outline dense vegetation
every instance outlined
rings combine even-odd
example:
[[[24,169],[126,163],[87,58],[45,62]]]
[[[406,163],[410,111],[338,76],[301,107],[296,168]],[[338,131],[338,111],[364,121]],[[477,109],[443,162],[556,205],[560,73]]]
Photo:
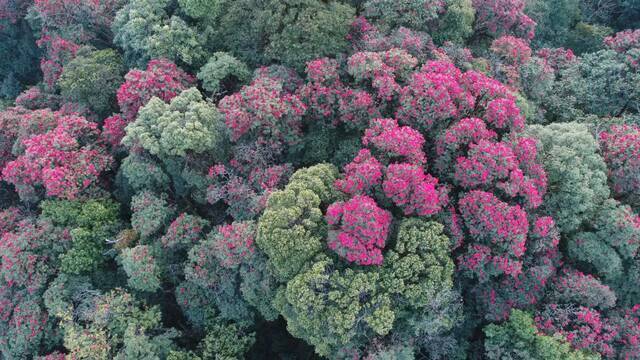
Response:
[[[402,359],[640,359],[640,28],[639,0],[0,0],[0,359]]]

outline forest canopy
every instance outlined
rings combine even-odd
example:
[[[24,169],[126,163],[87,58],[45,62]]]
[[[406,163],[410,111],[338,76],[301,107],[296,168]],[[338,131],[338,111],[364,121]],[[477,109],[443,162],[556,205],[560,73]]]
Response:
[[[640,359],[640,0],[0,0],[0,359],[141,359],[193,360],[260,359],[577,359]]]

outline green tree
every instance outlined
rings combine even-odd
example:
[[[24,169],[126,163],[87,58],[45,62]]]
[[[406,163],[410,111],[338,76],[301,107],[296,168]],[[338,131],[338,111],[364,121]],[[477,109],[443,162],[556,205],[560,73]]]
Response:
[[[577,123],[555,123],[547,126],[532,125],[525,132],[539,141],[539,149],[541,157],[548,179],[548,189],[544,199],[543,205],[547,213],[552,215],[562,233],[570,233],[578,230],[583,223],[591,220],[602,204],[609,196],[609,189],[607,183],[607,167],[599,153],[599,147],[597,142],[586,125]]]
[[[93,199],[86,201],[52,200],[45,200],[41,205],[42,217],[51,220],[55,225],[69,229],[72,241],[70,249],[60,257],[61,261],[61,272],[69,274],[89,274],[103,265],[106,259],[103,254],[106,249],[106,241],[115,235],[120,226],[119,215],[119,204],[109,199]]]
[[[232,90],[239,83],[243,83],[250,79],[251,75],[248,67],[241,61],[229,54],[224,52],[215,52],[212,56],[200,70],[196,76],[202,81],[204,89],[212,93],[217,94],[223,89],[227,89]],[[226,83],[231,81],[231,85]]]
[[[122,141],[123,145],[130,146],[140,145],[151,154],[162,157],[171,156],[185,156],[189,153],[201,153],[215,150],[222,142],[224,138],[224,130],[222,120],[215,107],[205,101],[199,91],[195,87],[184,91],[167,104],[158,98],[154,97],[139,111],[137,119],[126,127],[126,134]]]
[[[331,165],[322,164],[299,170],[292,176],[290,184],[283,190],[274,192],[269,198],[266,208],[258,223],[257,245],[268,257],[270,266],[278,279],[285,281],[291,278],[301,270],[322,248],[322,243],[327,234],[326,224],[321,209],[321,204],[328,204],[322,200],[328,200],[333,192],[332,185],[337,177],[337,169]]]
[[[62,96],[64,100],[86,106],[103,116],[107,115],[115,108],[116,100],[116,91],[123,81],[124,69],[120,55],[112,49],[98,50],[84,48],[78,51],[77,56],[66,65],[58,81]]]

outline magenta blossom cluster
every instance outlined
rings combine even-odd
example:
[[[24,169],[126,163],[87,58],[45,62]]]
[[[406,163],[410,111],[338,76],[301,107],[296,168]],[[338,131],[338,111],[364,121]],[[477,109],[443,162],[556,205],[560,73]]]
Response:
[[[381,183],[383,169],[383,165],[374,157],[368,149],[361,149],[353,161],[344,167],[344,178],[336,180],[335,187],[339,190],[347,194],[353,195],[366,194],[373,188]]]
[[[422,131],[428,131],[433,126],[453,119],[473,108],[474,98],[466,91],[461,83],[462,77],[460,72],[453,64],[441,62],[427,62],[420,71],[413,74],[405,87],[401,88],[399,100],[400,105],[397,110],[396,116],[399,121]]]
[[[632,125],[621,125],[619,126],[614,126],[608,131],[600,133],[599,137],[604,159],[609,170],[609,176],[614,192],[621,195],[628,194],[632,194],[640,189],[640,128]]]
[[[536,23],[525,12],[526,1],[522,0],[473,0],[473,5],[476,11],[476,31],[480,32],[484,31],[493,36],[508,35],[510,34],[530,40],[534,38]]]
[[[343,123],[356,128],[366,126],[369,118],[379,116],[379,111],[372,95],[363,90],[349,88],[341,81],[337,61],[332,59],[323,58],[307,62],[306,72],[308,81],[295,92],[307,107],[306,116],[317,122],[323,122],[330,126],[336,126]]]
[[[15,185],[21,195],[32,194],[35,186],[40,185],[44,187],[47,195],[69,199],[74,199],[85,189],[97,182],[101,173],[111,166],[112,159],[101,147],[90,144],[90,140],[98,137],[99,133],[96,123],[88,122],[85,118],[75,115],[57,116],[57,126],[51,130],[24,140],[25,152],[15,160],[7,163],[2,171],[2,179]]]
[[[459,208],[469,233],[478,240],[468,248],[467,253],[459,258],[460,267],[475,274],[481,279],[494,275],[504,274],[516,277],[522,272],[522,257],[525,253],[528,229],[529,225],[526,212],[518,205],[511,206],[503,202],[490,193],[475,190],[470,192],[459,200]]]
[[[392,218],[390,213],[378,207],[375,200],[367,196],[358,195],[345,202],[337,202],[329,206],[326,213],[326,219],[330,228],[328,244],[329,248],[348,261],[361,265],[381,265],[383,260],[382,249],[384,248]]]
[[[420,164],[426,162],[426,157],[422,149],[425,141],[423,136],[419,132],[408,126],[399,126],[397,120],[385,118],[386,119],[372,119],[370,126],[366,131],[362,139],[363,146],[369,145],[373,147],[381,153],[388,157],[400,157],[411,163]]]
[[[225,122],[231,133],[231,138],[234,142],[244,138],[252,141],[265,142],[273,141],[281,143],[294,144],[299,142],[301,136],[302,116],[307,108],[297,95],[289,93],[284,87],[284,83],[280,80],[265,74],[257,78],[248,86],[243,86],[239,92],[225,97],[219,103],[219,110],[225,117]]]
[[[425,174],[422,166],[404,163],[400,164],[395,163],[388,166],[382,188],[386,197],[392,200],[395,205],[402,209],[405,215],[429,216],[438,213],[441,209],[442,204],[446,204],[448,202],[446,192],[441,188],[437,188],[438,180],[429,174]]]
[[[56,35],[50,35],[45,32],[37,42],[38,46],[44,49],[46,56],[41,59],[40,65],[43,75],[43,81],[47,91],[51,92],[55,89],[57,80],[61,76],[64,66],[74,58],[81,45],[79,45]]]
[[[611,358],[615,357],[615,351],[612,345],[618,334],[618,330],[614,323],[609,319],[601,315],[600,311],[582,306],[567,306],[551,304],[543,311],[538,314],[535,318],[538,329],[550,335],[556,334],[560,334],[577,349],[584,349],[596,352],[607,358]]]
[[[612,36],[605,37],[603,42],[606,47],[615,51],[622,53],[626,52],[631,49],[636,48],[640,48],[640,28],[635,30],[626,30],[619,32]]]
[[[221,265],[228,268],[232,268],[241,264],[254,254],[255,250],[254,240],[255,234],[255,229],[252,223],[248,222],[235,222],[231,224],[222,225],[217,228],[217,233],[213,238],[213,247],[215,250],[215,255],[218,259]]]
[[[117,93],[118,104],[124,118],[129,122],[134,120],[140,108],[146,104],[153,97],[157,97],[166,102],[170,101],[184,90],[195,84],[195,78],[177,67],[174,63],[165,59],[153,59],[148,64],[146,70],[133,69],[125,75],[125,81],[120,87]]]

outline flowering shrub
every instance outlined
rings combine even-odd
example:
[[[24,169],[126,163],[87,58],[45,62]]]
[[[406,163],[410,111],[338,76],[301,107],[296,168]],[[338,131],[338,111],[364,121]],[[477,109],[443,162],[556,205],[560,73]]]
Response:
[[[23,197],[34,193],[36,185],[40,185],[44,187],[48,196],[52,196],[72,199],[79,196],[81,192],[97,182],[101,173],[110,167],[112,159],[101,147],[92,146],[89,141],[96,138],[99,134],[96,124],[88,122],[85,118],[74,115],[57,116],[57,127],[43,134],[36,135],[24,140],[25,152],[15,160],[7,163],[2,171],[3,180],[14,184]]]
[[[525,1],[521,0],[473,0],[473,5],[476,10],[476,23],[475,27],[477,32],[485,31],[490,35],[496,37],[502,35],[507,35],[512,34],[530,40],[534,38],[536,23],[528,16],[524,13]]]
[[[156,97],[166,102],[172,99],[195,83],[195,79],[180,69],[171,61],[164,59],[155,59],[150,61],[144,71],[136,69],[129,71],[125,76],[125,81],[118,90],[117,95],[118,104],[124,118],[129,122],[135,120],[138,110],[148,102],[151,98]]]
[[[383,260],[381,249],[384,248],[391,221],[391,214],[379,208],[373,199],[367,196],[356,196],[345,202],[337,202],[329,206],[326,215],[326,220],[330,227],[328,242],[329,248],[348,261],[361,265],[381,265]]]
[[[231,133],[231,140],[236,141],[247,138],[255,141],[270,141],[285,142],[291,144],[298,142],[301,134],[301,118],[306,108],[297,96],[286,92],[282,82],[270,77],[264,76],[256,78],[251,85],[243,87],[238,93],[224,97],[219,104],[219,110],[225,117],[225,122]]]
[[[635,126],[630,126],[623,125],[619,126],[614,126],[607,132],[601,132],[599,138],[602,149],[603,156],[609,170],[609,180],[612,184],[613,191],[619,195],[628,195],[633,196],[640,188],[640,129]]]
[[[255,251],[254,241],[255,233],[255,224],[252,222],[235,222],[231,224],[219,226],[215,231],[210,234],[210,238],[213,242],[213,245],[216,250],[215,255],[223,267],[232,268],[237,266],[244,262],[246,262],[248,258],[252,257]]]

